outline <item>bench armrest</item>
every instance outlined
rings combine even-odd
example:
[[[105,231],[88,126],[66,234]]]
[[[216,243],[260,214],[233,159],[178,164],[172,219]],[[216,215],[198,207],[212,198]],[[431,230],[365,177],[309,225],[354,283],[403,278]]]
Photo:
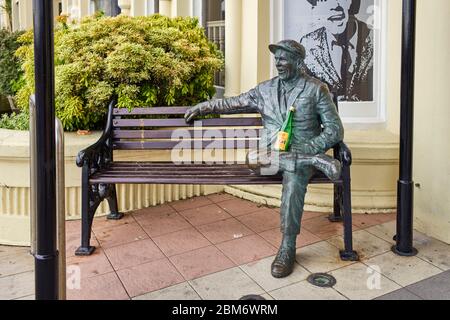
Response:
[[[82,167],[86,164],[90,169],[95,171],[108,165],[113,159],[113,155],[111,138],[112,126],[112,119],[114,107],[116,104],[116,100],[114,97],[109,104],[106,125],[102,135],[97,142],[83,150],[79,152],[76,159],[76,163],[78,167]]]
[[[352,154],[350,150],[347,145],[343,142],[341,142],[337,144],[335,148],[335,155],[339,161],[340,161],[343,166],[351,166],[352,162]]]
[[[94,164],[101,165],[101,162],[109,162],[111,161],[107,158],[111,158],[110,146],[108,145],[108,141],[109,137],[104,133],[97,142],[90,146],[85,149],[81,150],[78,154],[76,159],[76,163],[78,167],[83,167],[85,163],[89,163],[91,168]]]

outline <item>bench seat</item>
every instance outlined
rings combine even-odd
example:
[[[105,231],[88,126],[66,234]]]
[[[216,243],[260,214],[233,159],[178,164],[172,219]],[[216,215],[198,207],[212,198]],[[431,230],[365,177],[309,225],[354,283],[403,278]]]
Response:
[[[184,184],[229,185],[227,184],[242,185],[279,184],[282,182],[282,175],[275,175],[263,176],[258,173],[258,170],[253,169],[244,164],[175,164],[168,162],[115,162],[107,168],[102,169],[93,175],[88,182],[91,184],[117,184],[121,183],[134,184]],[[310,183],[329,183],[329,179],[321,172],[317,172],[312,178]],[[338,179],[337,183],[342,182]]]

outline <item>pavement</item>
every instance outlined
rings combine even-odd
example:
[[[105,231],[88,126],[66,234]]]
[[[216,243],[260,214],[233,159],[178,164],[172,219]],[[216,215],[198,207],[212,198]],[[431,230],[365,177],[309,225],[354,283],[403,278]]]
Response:
[[[399,257],[391,252],[395,230],[395,214],[353,214],[354,246],[361,258],[359,262],[344,262],[339,259],[339,249],[343,247],[343,223],[330,223],[327,218],[328,213],[305,212],[302,221],[302,232],[297,241],[297,255],[295,269],[292,275],[283,279],[275,279],[270,274],[270,266],[281,240],[279,228],[279,209],[266,207],[225,194],[215,194],[165,204],[128,213],[121,221],[108,221],[105,217],[96,218],[93,225],[92,244],[98,248],[90,257],[75,257],[74,252],[80,243],[80,221],[68,221],[66,225],[67,283],[67,298],[73,300],[162,300],[236,300],[246,295],[257,294],[269,300],[371,300],[450,300],[450,246],[416,231],[414,237],[414,246],[420,251],[416,257]],[[34,299],[34,261],[27,247],[0,246],[0,299]],[[306,280],[311,273],[327,273],[335,277],[338,283],[332,288],[317,288]]]

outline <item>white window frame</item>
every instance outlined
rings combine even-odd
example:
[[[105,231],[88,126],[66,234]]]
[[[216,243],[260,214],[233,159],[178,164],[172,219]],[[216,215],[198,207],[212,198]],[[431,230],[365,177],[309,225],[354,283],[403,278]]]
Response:
[[[192,0],[191,4],[191,16],[196,17],[197,17],[200,23],[203,19],[203,1],[201,0]]]
[[[377,126],[386,124],[387,85],[387,23],[387,0],[374,0],[376,10],[374,14],[375,27],[374,28],[375,49],[374,60],[374,102],[339,102],[339,112],[344,123],[349,124],[364,124]],[[275,43],[285,38],[284,35],[284,18],[285,0],[270,0],[271,12],[271,43]],[[277,72],[274,64],[271,65],[271,77],[276,76]],[[359,116],[355,116],[358,112]]]
[[[154,14],[155,14],[155,1],[153,0],[145,0],[145,14],[146,16],[150,16]]]

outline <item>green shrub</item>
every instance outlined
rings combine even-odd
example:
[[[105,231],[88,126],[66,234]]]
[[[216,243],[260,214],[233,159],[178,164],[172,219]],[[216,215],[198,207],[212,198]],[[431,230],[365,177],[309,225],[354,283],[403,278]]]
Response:
[[[20,44],[16,41],[23,32],[10,32],[5,29],[0,29],[0,95],[15,95],[19,88],[20,90],[22,73],[19,59],[14,55]]]
[[[18,114],[14,113],[10,115],[5,114],[0,117],[0,128],[6,129],[17,130],[29,130],[29,114],[25,112],[23,112]]]
[[[97,16],[83,19],[79,25],[67,25],[64,20],[55,32],[55,58],[56,114],[61,120],[66,130],[73,131],[80,129],[94,129],[102,126],[108,103],[113,96],[117,95],[119,107],[129,108],[145,106],[192,105],[210,98],[214,95],[214,72],[223,67],[223,55],[206,37],[196,18],[178,18],[172,19],[158,15],[147,17],[101,17]],[[18,104],[23,109],[27,109],[29,96],[34,90],[33,34],[29,32],[19,38],[23,45],[16,53],[22,59],[26,85],[21,88],[17,95]]]

